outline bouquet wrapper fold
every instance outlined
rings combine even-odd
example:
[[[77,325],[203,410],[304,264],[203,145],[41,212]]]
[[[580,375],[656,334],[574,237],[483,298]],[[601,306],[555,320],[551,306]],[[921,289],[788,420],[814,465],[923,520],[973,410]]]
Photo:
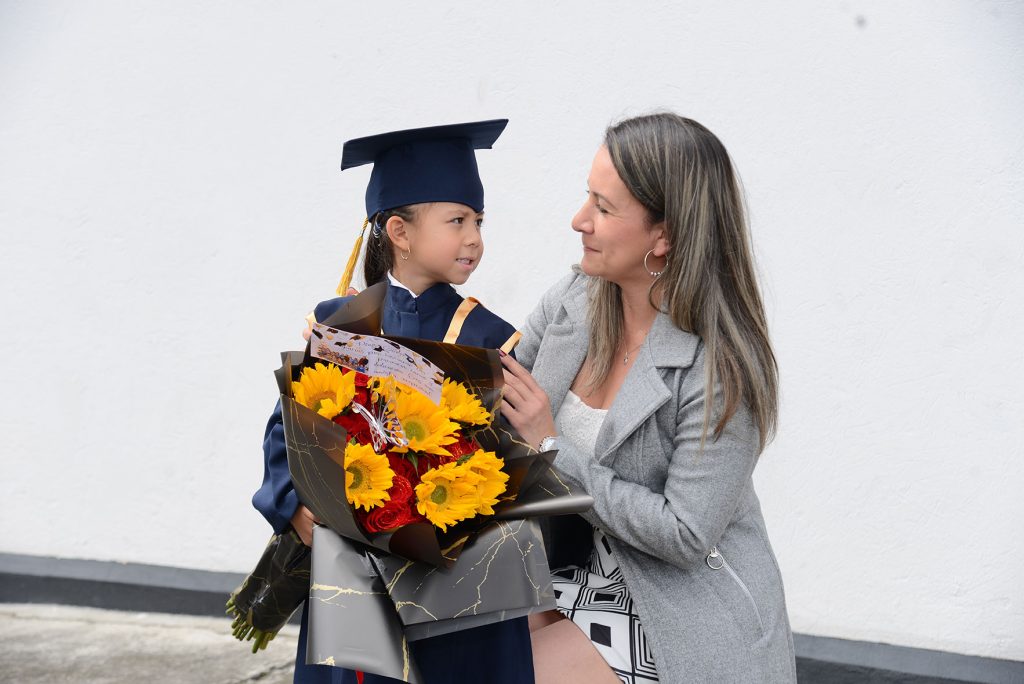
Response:
[[[381,577],[370,563],[365,552],[354,543],[321,526],[315,526],[313,533],[313,573],[317,578],[309,588],[309,598],[306,664],[343,666],[390,677],[414,684],[423,682],[410,653],[407,639]],[[327,584],[336,580],[339,584]]]

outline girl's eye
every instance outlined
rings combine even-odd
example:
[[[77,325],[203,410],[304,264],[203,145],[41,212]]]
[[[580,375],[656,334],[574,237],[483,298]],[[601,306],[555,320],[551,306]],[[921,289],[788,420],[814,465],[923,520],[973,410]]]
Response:
[[[451,222],[461,225],[464,221],[464,217],[455,217],[457,218],[453,218]]]
[[[484,224],[484,219],[477,219],[476,224],[478,228],[482,228]]]

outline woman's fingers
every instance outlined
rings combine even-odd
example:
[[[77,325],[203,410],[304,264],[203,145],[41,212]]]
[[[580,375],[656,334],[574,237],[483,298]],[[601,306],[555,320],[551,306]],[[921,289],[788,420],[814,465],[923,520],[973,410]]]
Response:
[[[540,390],[539,386],[528,370],[520,364],[508,354],[500,357],[507,373],[509,373],[515,378],[532,389]],[[506,374],[506,381],[509,379]]]
[[[527,419],[531,419],[540,416],[549,411],[546,395],[525,388],[520,384],[510,384],[505,386],[504,399],[521,415]]]
[[[549,398],[546,393],[524,367],[508,355],[501,356],[505,383],[502,411],[510,423],[528,444],[538,443],[544,436],[556,434]]]
[[[506,383],[503,392],[503,397],[511,399],[512,404],[519,405],[524,400],[524,394],[520,387],[511,383]]]
[[[540,403],[536,394],[527,387],[517,378],[506,372],[506,380],[502,395],[513,405],[522,412],[535,403]]]
[[[501,413],[504,417],[515,430],[520,431],[522,427],[523,420],[521,416],[514,406],[504,399],[500,405],[500,409]]]
[[[503,369],[506,394],[514,393],[513,396],[517,396],[520,400],[528,400],[532,403],[534,399],[539,404],[545,404],[547,401],[547,396],[543,389],[540,387],[525,368],[518,366],[521,373],[511,371],[508,369]]]
[[[503,373],[505,385],[508,386],[526,387],[528,386],[525,380],[508,369],[503,369]]]
[[[515,428],[515,422],[512,416],[517,413],[515,406],[508,402],[507,400],[503,399],[500,408],[501,412],[513,425]]]

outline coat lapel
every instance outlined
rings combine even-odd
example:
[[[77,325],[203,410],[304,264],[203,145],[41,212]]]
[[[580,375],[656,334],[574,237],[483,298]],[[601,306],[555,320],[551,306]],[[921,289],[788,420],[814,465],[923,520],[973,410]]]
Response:
[[[665,385],[659,372],[653,362],[649,349],[645,343],[617,394],[607,414],[599,432],[597,442],[597,461],[604,464],[618,447],[671,397],[671,393]]]
[[[553,411],[556,414],[581,367],[586,355],[588,343],[588,328],[586,322],[587,301],[586,288],[582,287],[571,291],[562,304],[567,314],[565,318],[547,327],[533,366],[533,374],[537,382],[547,394]]]
[[[667,314],[659,313],[628,374],[617,394],[602,425],[598,437],[597,457],[599,463],[606,463],[624,441],[654,415],[672,396],[672,391],[665,385],[662,368],[690,367],[695,357],[699,339],[694,335],[676,328]]]
[[[599,433],[597,452],[599,462],[606,462],[620,445],[672,397],[671,391],[664,382],[662,368],[686,368],[693,364],[699,343],[698,336],[675,327],[668,315],[661,313],[657,317],[632,367],[607,414]],[[563,304],[567,316],[547,327],[533,367],[534,378],[548,395],[553,412],[557,413],[585,359],[589,342],[589,329],[587,323],[587,287],[581,287],[571,290]]]

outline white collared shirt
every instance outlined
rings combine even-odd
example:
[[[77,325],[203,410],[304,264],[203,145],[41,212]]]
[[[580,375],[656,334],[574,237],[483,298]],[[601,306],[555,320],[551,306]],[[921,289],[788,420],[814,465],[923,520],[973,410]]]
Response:
[[[390,284],[396,287],[407,290],[414,299],[419,296],[409,288],[396,279],[390,271],[387,274]]]

